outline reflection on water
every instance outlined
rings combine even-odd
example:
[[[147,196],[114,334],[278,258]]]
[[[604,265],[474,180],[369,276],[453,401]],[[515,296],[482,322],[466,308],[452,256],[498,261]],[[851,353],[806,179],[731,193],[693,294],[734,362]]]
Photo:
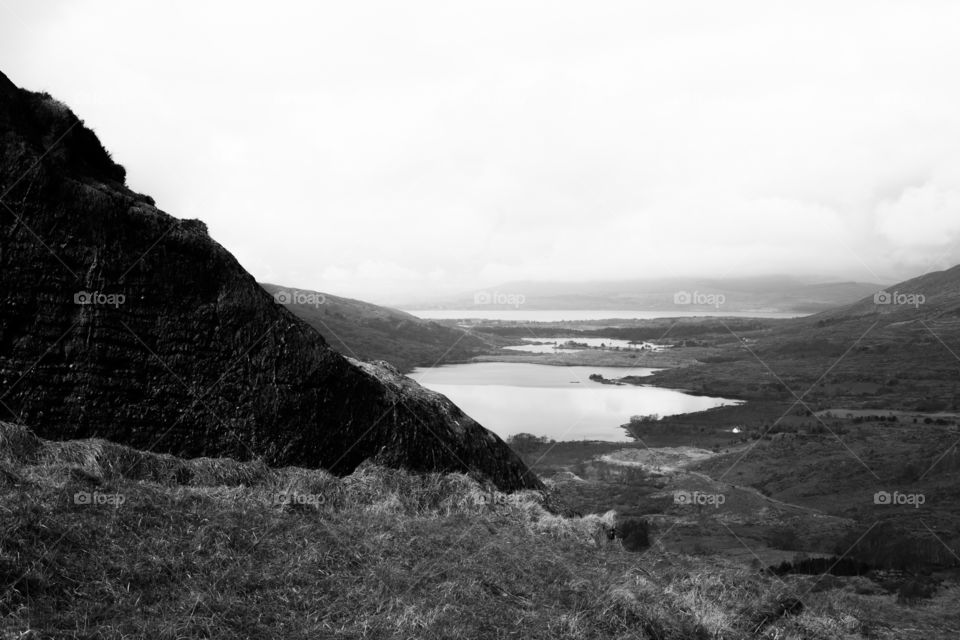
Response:
[[[515,433],[526,432],[561,440],[589,439],[622,441],[629,439],[619,425],[626,423],[632,415],[658,414],[668,415],[698,411],[737,402],[720,398],[688,395],[675,390],[630,385],[614,386],[589,380],[590,374],[599,374],[607,378],[650,375],[654,369],[642,368],[575,366],[567,367],[520,363],[489,362],[416,369],[410,376],[426,387],[444,394],[478,422],[504,438]]]

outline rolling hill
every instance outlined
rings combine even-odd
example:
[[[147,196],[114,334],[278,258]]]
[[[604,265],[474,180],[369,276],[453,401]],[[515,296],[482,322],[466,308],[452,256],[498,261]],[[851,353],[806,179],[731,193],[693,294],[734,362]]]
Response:
[[[424,320],[405,312],[353,299],[312,291],[262,283],[262,287],[295,315],[318,331],[332,348],[345,355],[363,360],[385,360],[405,373],[417,366],[427,366],[464,361],[475,355],[488,352],[503,340],[493,335],[466,331],[462,329]]]
[[[711,340],[718,352],[698,366],[661,372],[654,376],[653,382],[743,398],[792,400],[801,395],[810,406],[826,409],[833,405],[853,408],[904,409],[927,411],[960,409],[960,266],[900,282],[845,306],[805,317],[771,322],[756,330],[716,330]]]

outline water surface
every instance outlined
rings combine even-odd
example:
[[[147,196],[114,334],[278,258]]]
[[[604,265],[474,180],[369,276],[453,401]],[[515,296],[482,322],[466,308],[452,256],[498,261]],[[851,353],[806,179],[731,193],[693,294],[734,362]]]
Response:
[[[569,348],[565,343],[572,341],[590,348],[601,348],[625,350],[640,350],[644,349],[655,350],[664,350],[663,346],[645,342],[632,343],[628,340],[605,338],[587,338],[573,336],[575,337],[545,338],[522,338],[527,344],[504,347],[504,349],[518,351],[536,353],[567,353],[575,351],[580,347]]]
[[[589,380],[590,374],[599,374],[609,379],[627,375],[648,376],[656,369],[642,368],[579,366],[554,366],[524,363],[482,362],[416,369],[409,375],[424,386],[445,395],[481,424],[504,438],[516,433],[524,432],[547,436],[557,440],[600,440],[623,441],[629,439],[620,427],[633,415],[670,415],[698,411],[739,402],[728,399],[691,395],[675,390],[633,385],[607,385]]]

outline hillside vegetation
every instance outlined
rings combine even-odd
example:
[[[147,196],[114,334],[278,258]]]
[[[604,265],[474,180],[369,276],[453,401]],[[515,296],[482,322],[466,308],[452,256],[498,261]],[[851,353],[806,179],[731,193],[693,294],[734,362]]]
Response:
[[[389,362],[403,372],[408,372],[418,366],[430,366],[465,361],[476,355],[493,351],[507,341],[492,335],[475,332],[422,319],[402,311],[348,298],[317,292],[263,283],[262,287],[299,318],[319,332],[331,347],[345,355],[367,361],[382,360]]]
[[[569,518],[555,513],[550,492],[501,493],[459,474],[417,474],[366,465],[341,480],[320,470],[272,469],[260,463],[215,459],[188,460],[142,452],[100,440],[46,442],[19,426],[0,424],[0,566],[2,627],[10,638],[29,628],[46,638],[313,638],[334,636],[348,638],[787,638],[934,637],[945,625],[960,626],[946,607],[956,591],[946,590],[922,608],[896,603],[894,595],[857,595],[853,589],[818,590],[813,576],[774,577],[735,563],[664,552],[656,546],[643,553],[629,553],[604,534],[617,519],[614,513]],[[907,625],[926,635],[903,631]]]
[[[770,323],[753,329],[722,321],[719,329],[702,340],[717,348],[717,354],[701,360],[702,366],[680,368],[657,373],[648,382],[664,386],[679,386],[700,392],[756,400],[803,401],[796,406],[816,411],[827,409],[890,409],[928,412],[960,410],[960,269],[960,265],[887,287],[878,300],[871,296],[850,305],[808,317]]]

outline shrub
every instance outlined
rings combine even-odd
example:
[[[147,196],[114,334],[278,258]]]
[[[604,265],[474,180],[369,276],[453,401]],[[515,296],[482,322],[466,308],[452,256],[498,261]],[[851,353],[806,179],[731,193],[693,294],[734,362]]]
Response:
[[[768,543],[772,548],[782,550],[796,550],[799,546],[799,539],[795,527],[784,526],[775,528],[770,531],[767,537]]]
[[[616,528],[617,536],[621,538],[624,549],[628,551],[635,552],[645,550],[650,546],[649,537],[649,525],[645,520],[639,519],[629,519],[618,523]]]
[[[927,599],[932,598],[936,590],[936,585],[931,582],[927,582],[916,579],[911,579],[904,582],[899,588],[897,592],[897,602],[903,604],[911,604],[923,599]]]
[[[538,436],[527,433],[518,433],[508,437],[507,442],[515,451],[521,454],[526,454],[535,451],[544,444],[549,443],[549,439],[545,436]]]

